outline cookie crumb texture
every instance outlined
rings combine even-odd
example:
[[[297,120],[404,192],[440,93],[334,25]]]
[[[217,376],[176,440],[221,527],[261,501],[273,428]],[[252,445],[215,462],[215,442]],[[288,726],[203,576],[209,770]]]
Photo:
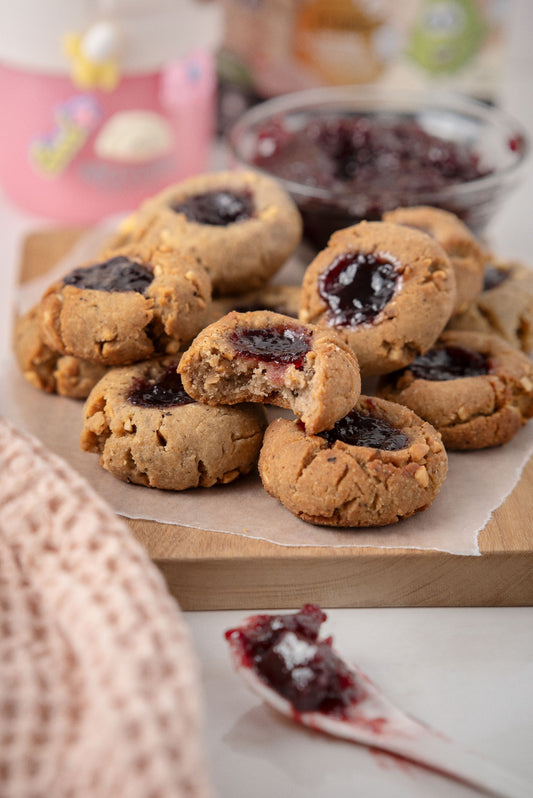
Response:
[[[382,399],[362,396],[354,408],[360,413],[373,416],[390,424],[408,438],[408,446],[392,451],[364,446],[351,445],[339,440],[332,443],[318,435],[307,435],[296,422],[280,419],[274,420],[267,429],[259,460],[259,471],[265,490],[300,519],[319,525],[341,527],[370,527],[392,524],[425,509],[433,502],[446,477],[448,463],[446,453],[438,432],[408,409]]]
[[[280,284],[268,285],[243,294],[221,297],[212,301],[209,316],[209,323],[215,322],[232,311],[246,312],[266,310],[298,319],[301,287],[292,285]]]
[[[123,225],[111,245],[139,244],[152,250],[176,251],[191,257],[208,271],[212,281],[214,296],[234,294],[258,288],[263,285],[279,270],[301,241],[302,223],[298,209],[288,193],[274,179],[249,171],[226,171],[195,176],[169,187],[154,197],[149,198]],[[200,198],[206,199],[218,195],[245,195],[250,197],[250,212],[242,218],[227,217],[224,224],[214,224],[190,212],[191,200],[198,206]]]
[[[441,434],[446,448],[452,450],[472,450],[501,445],[510,441],[533,414],[533,364],[527,356],[496,336],[470,332],[446,331],[437,342],[436,347],[460,347],[479,353],[487,359],[489,369],[487,374],[442,380],[422,379],[417,377],[409,367],[397,373],[388,375],[380,380],[377,390],[380,396],[408,407],[435,427]]]
[[[454,214],[443,209],[426,206],[401,207],[383,214],[383,221],[415,228],[427,233],[440,244],[448,256],[453,267],[456,280],[456,301],[453,309],[454,313],[463,312],[482,290],[486,254],[477,239],[466,225]]]
[[[357,354],[362,376],[372,376],[391,372],[408,364],[419,354],[430,347],[444,328],[451,315],[456,299],[456,284],[453,268],[443,248],[426,233],[400,225],[382,222],[364,222],[334,233],[327,247],[319,253],[308,267],[303,278],[299,317],[302,321],[335,330]],[[359,311],[359,298],[347,296],[349,306],[343,309],[339,305],[352,277],[350,273],[351,265],[337,278],[343,289],[328,298],[324,296],[323,277],[338,259],[349,259],[358,256],[366,257],[368,263],[357,266],[357,271],[373,269],[373,264],[383,262],[395,265],[396,281],[391,296],[375,315],[360,322],[349,320],[351,310]],[[365,281],[370,288],[366,303],[373,304],[383,282],[369,275]]]
[[[268,311],[257,311],[246,313],[232,312],[203,330],[196,338],[182,358],[179,368],[187,392],[197,400],[212,405],[233,404],[243,402],[258,402],[290,409],[300,418],[308,431],[317,432],[329,428],[353,406],[360,393],[360,377],[357,361],[352,351],[335,332],[300,323],[289,317]]]
[[[40,302],[39,321],[43,340],[52,350],[105,365],[124,365],[149,358],[155,354],[175,353],[201,329],[206,320],[211,296],[211,283],[206,271],[187,258],[157,254],[151,257],[149,264],[153,278],[142,291],[87,288],[65,282],[70,276],[50,286]],[[138,257],[125,249],[131,261]],[[94,264],[88,264],[87,270],[94,268]],[[83,271],[83,267],[75,270],[78,274]]]
[[[485,272],[485,281],[483,291],[460,313],[453,314],[446,329],[465,331],[471,331],[498,335],[516,348],[528,354],[533,348],[533,271],[522,263],[514,261],[502,261],[493,257],[488,260]]]
[[[73,398],[85,399],[98,381],[106,372],[105,366],[67,355],[63,355],[54,351],[44,343],[40,331],[38,317],[38,307],[35,306],[17,319],[15,324],[13,346],[19,367],[25,379],[37,389]]]
[[[227,407],[211,407],[194,402],[179,405],[147,406],[132,404],[128,399],[133,387],[141,381],[157,381],[164,375],[173,361],[167,358],[111,370],[95,387],[84,405],[81,446],[84,451],[99,453],[102,467],[123,481],[168,490],[180,490],[230,483],[242,474],[248,473],[256,464],[266,424],[266,418],[262,407],[254,405]]]

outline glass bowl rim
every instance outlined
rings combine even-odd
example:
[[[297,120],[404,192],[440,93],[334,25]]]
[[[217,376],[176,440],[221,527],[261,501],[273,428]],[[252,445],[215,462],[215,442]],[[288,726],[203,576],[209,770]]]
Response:
[[[488,175],[466,182],[449,185],[436,191],[414,191],[413,196],[419,198],[419,204],[432,204],[432,199],[465,198],[481,190],[486,191],[512,179],[516,180],[527,165],[531,151],[530,137],[523,125],[505,110],[458,92],[426,89],[391,89],[380,86],[345,85],[344,86],[312,88],[280,95],[257,104],[243,113],[225,134],[226,144],[232,156],[239,165],[278,180],[289,193],[307,198],[345,200],[358,196],[359,192],[332,193],[331,190],[307,185],[275,175],[247,160],[240,152],[238,144],[239,137],[258,123],[280,115],[321,107],[335,109],[335,103],[370,103],[369,114],[378,110],[389,111],[419,111],[434,109],[471,117],[501,132],[510,141],[514,138],[520,139],[521,145],[512,162],[502,167],[495,167]],[[365,113],[364,108],[353,108]]]

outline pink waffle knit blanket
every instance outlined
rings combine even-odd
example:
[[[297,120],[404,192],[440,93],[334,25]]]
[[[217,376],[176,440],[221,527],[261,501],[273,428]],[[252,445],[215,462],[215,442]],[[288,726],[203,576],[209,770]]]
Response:
[[[39,442],[0,420],[0,798],[201,798],[210,794],[201,742],[198,670],[182,615],[158,571],[125,526],[87,484],[59,458],[46,451]]]

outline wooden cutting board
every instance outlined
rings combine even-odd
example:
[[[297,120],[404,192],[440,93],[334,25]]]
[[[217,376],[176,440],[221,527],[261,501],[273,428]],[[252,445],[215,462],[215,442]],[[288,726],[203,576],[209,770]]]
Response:
[[[147,521],[127,520],[134,534],[164,574],[170,589],[184,610],[249,609],[275,609],[296,607],[307,602],[315,602],[325,607],[490,606],[533,605],[533,458],[527,465],[515,490],[495,512],[478,539],[482,556],[458,556],[436,551],[350,547],[287,547],[240,536]],[[23,282],[46,273],[75,242],[83,230],[78,228],[38,231],[27,238],[23,251],[19,279]]]

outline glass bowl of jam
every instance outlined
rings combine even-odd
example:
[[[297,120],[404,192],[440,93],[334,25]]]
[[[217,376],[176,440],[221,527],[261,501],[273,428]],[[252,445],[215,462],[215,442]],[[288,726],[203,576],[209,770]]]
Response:
[[[522,126],[501,110],[465,96],[448,93],[344,86],[333,88],[312,89],[280,96],[257,105],[245,113],[227,134],[228,145],[234,165],[258,170],[278,179],[296,201],[303,218],[305,239],[318,248],[325,246],[332,232],[363,220],[379,220],[384,212],[401,206],[428,205],[446,209],[456,214],[478,235],[483,234],[505,196],[521,177],[529,152],[528,138]]]

